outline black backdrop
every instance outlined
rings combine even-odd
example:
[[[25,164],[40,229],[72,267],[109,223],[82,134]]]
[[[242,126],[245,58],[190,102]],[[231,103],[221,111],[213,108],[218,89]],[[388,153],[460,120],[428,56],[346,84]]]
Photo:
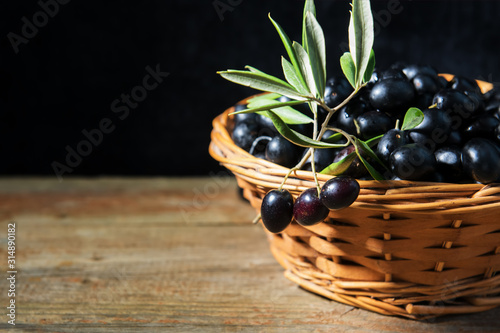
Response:
[[[267,15],[269,11],[294,40],[300,39],[303,0],[157,0],[130,1],[35,0],[1,2],[0,7],[0,174],[7,175],[137,175],[204,175],[221,169],[207,153],[212,118],[235,102],[254,92],[250,89],[230,83],[217,76],[215,71],[230,68],[240,69],[248,64],[275,75],[280,75],[280,56],[285,53]],[[379,68],[384,68],[396,61],[431,64],[441,72],[449,72],[492,81],[500,80],[499,38],[500,26],[500,1],[381,1],[373,0],[372,5],[377,28],[374,48]],[[317,0],[318,19],[326,32],[329,76],[339,73],[338,60],[347,39],[349,1]]]

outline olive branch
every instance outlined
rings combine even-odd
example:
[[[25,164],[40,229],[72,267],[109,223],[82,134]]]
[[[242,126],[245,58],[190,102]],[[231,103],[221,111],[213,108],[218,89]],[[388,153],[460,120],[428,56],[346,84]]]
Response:
[[[368,156],[386,169],[388,169],[371,148],[381,139],[382,135],[364,141],[338,128],[329,127],[329,122],[332,116],[349,102],[369,82],[375,67],[375,55],[373,49],[374,38],[373,17],[369,0],[353,0],[348,31],[349,43],[349,52],[344,53],[340,59],[341,69],[354,90],[347,98],[335,107],[329,107],[325,102],[326,72],[326,44],[323,30],[316,18],[316,8],[313,0],[306,0],[303,13],[302,32],[302,43],[291,41],[281,26],[269,15],[269,18],[279,35],[289,58],[281,57],[284,80],[265,73],[251,66],[245,66],[246,70],[236,70],[230,69],[218,72],[222,77],[235,83],[269,93],[250,99],[246,109],[231,114],[257,112],[271,119],[278,132],[285,138],[295,144],[309,149],[299,163],[288,172],[279,188],[280,191],[291,173],[302,168],[311,157],[311,167],[319,194],[320,189],[316,172],[337,176],[342,174],[357,156],[375,180],[385,179],[363,156]],[[315,170],[314,154],[316,149],[339,148],[353,145],[355,150],[341,160],[331,164],[322,170]],[[409,130],[422,122],[424,116],[420,110],[413,108],[406,114],[402,127]],[[292,129],[289,125],[313,123],[313,136],[309,137]],[[309,104],[313,119],[292,107],[304,103]],[[326,119],[319,125],[318,106],[327,111]],[[322,139],[328,129],[336,133],[326,139]],[[276,101],[280,96],[286,96],[291,100],[284,102]],[[347,140],[344,144],[337,143],[343,137]]]

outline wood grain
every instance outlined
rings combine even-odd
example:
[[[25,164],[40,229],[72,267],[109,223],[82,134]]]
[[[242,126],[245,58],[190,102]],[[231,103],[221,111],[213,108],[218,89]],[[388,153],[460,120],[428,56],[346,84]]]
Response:
[[[265,234],[260,226],[251,225],[254,209],[238,198],[235,181],[229,177],[215,177],[201,178],[116,179],[112,178],[69,179],[60,183],[54,179],[34,178],[0,179],[0,270],[7,272],[6,243],[7,223],[16,221],[18,279],[16,287],[17,317],[15,328],[19,331],[50,332],[165,332],[346,332],[500,332],[500,309],[464,316],[450,316],[427,322],[419,322],[384,316],[330,301],[301,289],[283,276],[283,270],[271,255]],[[7,302],[7,282],[0,282],[0,301],[3,309]],[[0,330],[10,329],[4,311],[1,317]]]

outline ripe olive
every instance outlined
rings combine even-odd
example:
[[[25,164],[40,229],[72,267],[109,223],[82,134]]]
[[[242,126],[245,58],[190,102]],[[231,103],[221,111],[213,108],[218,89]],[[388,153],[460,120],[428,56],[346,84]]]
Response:
[[[235,144],[239,147],[247,151],[249,151],[255,139],[257,138],[258,134],[257,129],[258,131],[258,126],[254,123],[241,122],[234,128],[232,134],[232,138]]]
[[[420,75],[427,75],[431,76],[436,77],[438,74],[437,70],[431,66],[427,65],[422,65],[412,64],[402,68],[403,73],[406,75],[409,80],[412,80],[415,76]]]
[[[404,73],[400,70],[399,69],[389,68],[389,69],[382,71],[378,73],[378,80],[384,80],[390,78],[407,79],[407,78]]]
[[[377,146],[377,154],[381,160],[387,164],[390,162],[390,155],[396,148],[400,147],[409,143],[409,139],[407,131],[402,131],[398,129],[391,129],[385,134],[379,142]]]
[[[484,184],[494,182],[498,180],[500,176],[500,155],[498,147],[490,140],[483,138],[473,138],[464,145],[462,152],[462,161],[465,172],[473,179],[476,181]]]
[[[324,100],[326,105],[331,108],[335,107],[341,103],[350,95],[353,90],[352,86],[350,84],[345,77],[337,76],[329,79],[326,84],[325,91]]]
[[[290,168],[296,165],[303,150],[280,135],[276,135],[267,145],[266,149],[265,154],[267,160],[280,165]]]
[[[321,191],[320,197],[321,201],[328,209],[333,210],[337,210],[342,209],[348,207],[356,200],[358,196],[360,191],[360,187],[358,182],[353,178],[345,176],[339,176],[330,179],[322,186]]]
[[[266,229],[273,233],[278,233],[286,229],[291,222],[293,217],[293,196],[286,190],[270,190],[265,196],[262,201],[261,208],[261,218]]]
[[[413,100],[414,100],[415,94],[413,85],[406,79],[394,78],[389,78],[384,80],[379,80],[373,87],[369,95],[370,101],[373,107],[382,111],[391,112],[401,111],[401,109],[406,109]]]
[[[426,180],[431,179],[436,170],[436,161],[432,152],[420,144],[412,143],[395,149],[390,158],[391,169],[396,176],[402,179],[409,180]]]
[[[357,98],[352,100],[345,106],[339,110],[336,119],[337,126],[350,134],[356,134],[356,127],[354,121],[358,116],[367,111],[368,107],[367,103],[359,98]]]
[[[500,120],[492,115],[487,114],[483,114],[477,117],[476,117],[470,122],[468,127],[465,129],[464,133],[467,139],[468,138],[481,137],[491,139],[493,140],[495,137],[495,132],[496,128],[500,125]]]
[[[385,113],[377,111],[369,111],[359,115],[356,119],[357,123],[359,127],[359,135],[362,139],[367,140],[376,136],[381,135],[385,133],[394,126],[395,121]]]
[[[436,93],[441,89],[440,84],[437,79],[437,77],[427,75],[423,74],[417,74],[412,80],[412,82],[415,88],[416,94],[421,95],[426,93],[430,93],[434,94]]]
[[[438,172],[443,175],[444,179],[451,182],[455,182],[463,178],[462,154],[462,150],[456,146],[449,146],[447,147],[443,147],[437,150],[434,154],[437,164],[437,168]]]
[[[448,86],[452,89],[462,91],[470,91],[479,92],[481,91],[476,81],[463,76],[457,75],[455,75],[450,81]]]
[[[424,145],[432,151],[446,142],[450,136],[451,130],[451,120],[447,113],[442,110],[436,109],[427,109],[423,110],[424,120],[409,132],[409,136],[413,142]]]
[[[235,127],[244,122],[250,124],[256,124],[257,122],[257,114],[255,113],[241,113],[239,114],[235,114],[234,117],[234,121]],[[248,107],[247,106],[246,104],[239,104],[235,106],[234,111],[235,112],[244,110]]]
[[[466,122],[472,117],[477,109],[477,104],[466,95],[460,91],[448,89],[443,89],[434,95],[433,104],[436,104],[436,108],[445,111],[449,116],[452,122],[452,130],[462,129],[466,126]]]
[[[316,188],[310,188],[300,194],[295,203],[293,207],[293,216],[298,223],[304,226],[310,226],[318,223],[322,221],[327,217],[329,213],[329,209],[325,206],[322,203],[318,196],[318,192]]]
[[[268,135],[268,136],[277,134],[278,132],[270,118],[265,116],[261,114],[257,114],[256,119],[257,123],[259,127],[259,135]]]

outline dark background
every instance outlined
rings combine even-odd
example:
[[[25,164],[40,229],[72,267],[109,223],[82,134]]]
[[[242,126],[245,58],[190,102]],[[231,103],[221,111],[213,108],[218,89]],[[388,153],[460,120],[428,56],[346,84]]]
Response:
[[[42,9],[38,1],[3,1],[0,8],[0,175],[54,175],[53,162],[66,165],[67,149],[75,149],[86,139],[82,131],[97,129],[102,119],[108,118],[115,129],[103,137],[82,160],[73,160],[73,166],[62,176],[75,175],[204,175],[221,169],[208,155],[211,120],[225,109],[254,91],[223,80],[215,72],[229,68],[238,69],[251,65],[271,74],[281,76],[280,56],[284,53],[280,40],[267,16],[269,11],[293,39],[300,40],[303,0],[191,0],[135,1],[127,0],[93,1],[74,0],[59,5],[56,14],[41,25],[36,34],[20,45],[17,55],[8,37],[10,32],[22,36],[23,17],[33,23],[33,16]],[[388,16],[388,1],[373,0],[372,11],[379,14],[380,31],[376,36],[374,46],[378,68],[385,68],[397,61],[431,64],[441,72],[448,72],[491,81],[500,80],[499,34],[500,30],[500,1],[400,1],[401,13]],[[339,74],[339,58],[343,51],[340,46],[347,38],[349,1],[317,0],[318,17],[327,38],[328,76]],[[122,113],[114,113],[110,104],[142,83],[147,73],[146,65],[170,74],[121,120]],[[222,3],[228,6],[223,13]]]

